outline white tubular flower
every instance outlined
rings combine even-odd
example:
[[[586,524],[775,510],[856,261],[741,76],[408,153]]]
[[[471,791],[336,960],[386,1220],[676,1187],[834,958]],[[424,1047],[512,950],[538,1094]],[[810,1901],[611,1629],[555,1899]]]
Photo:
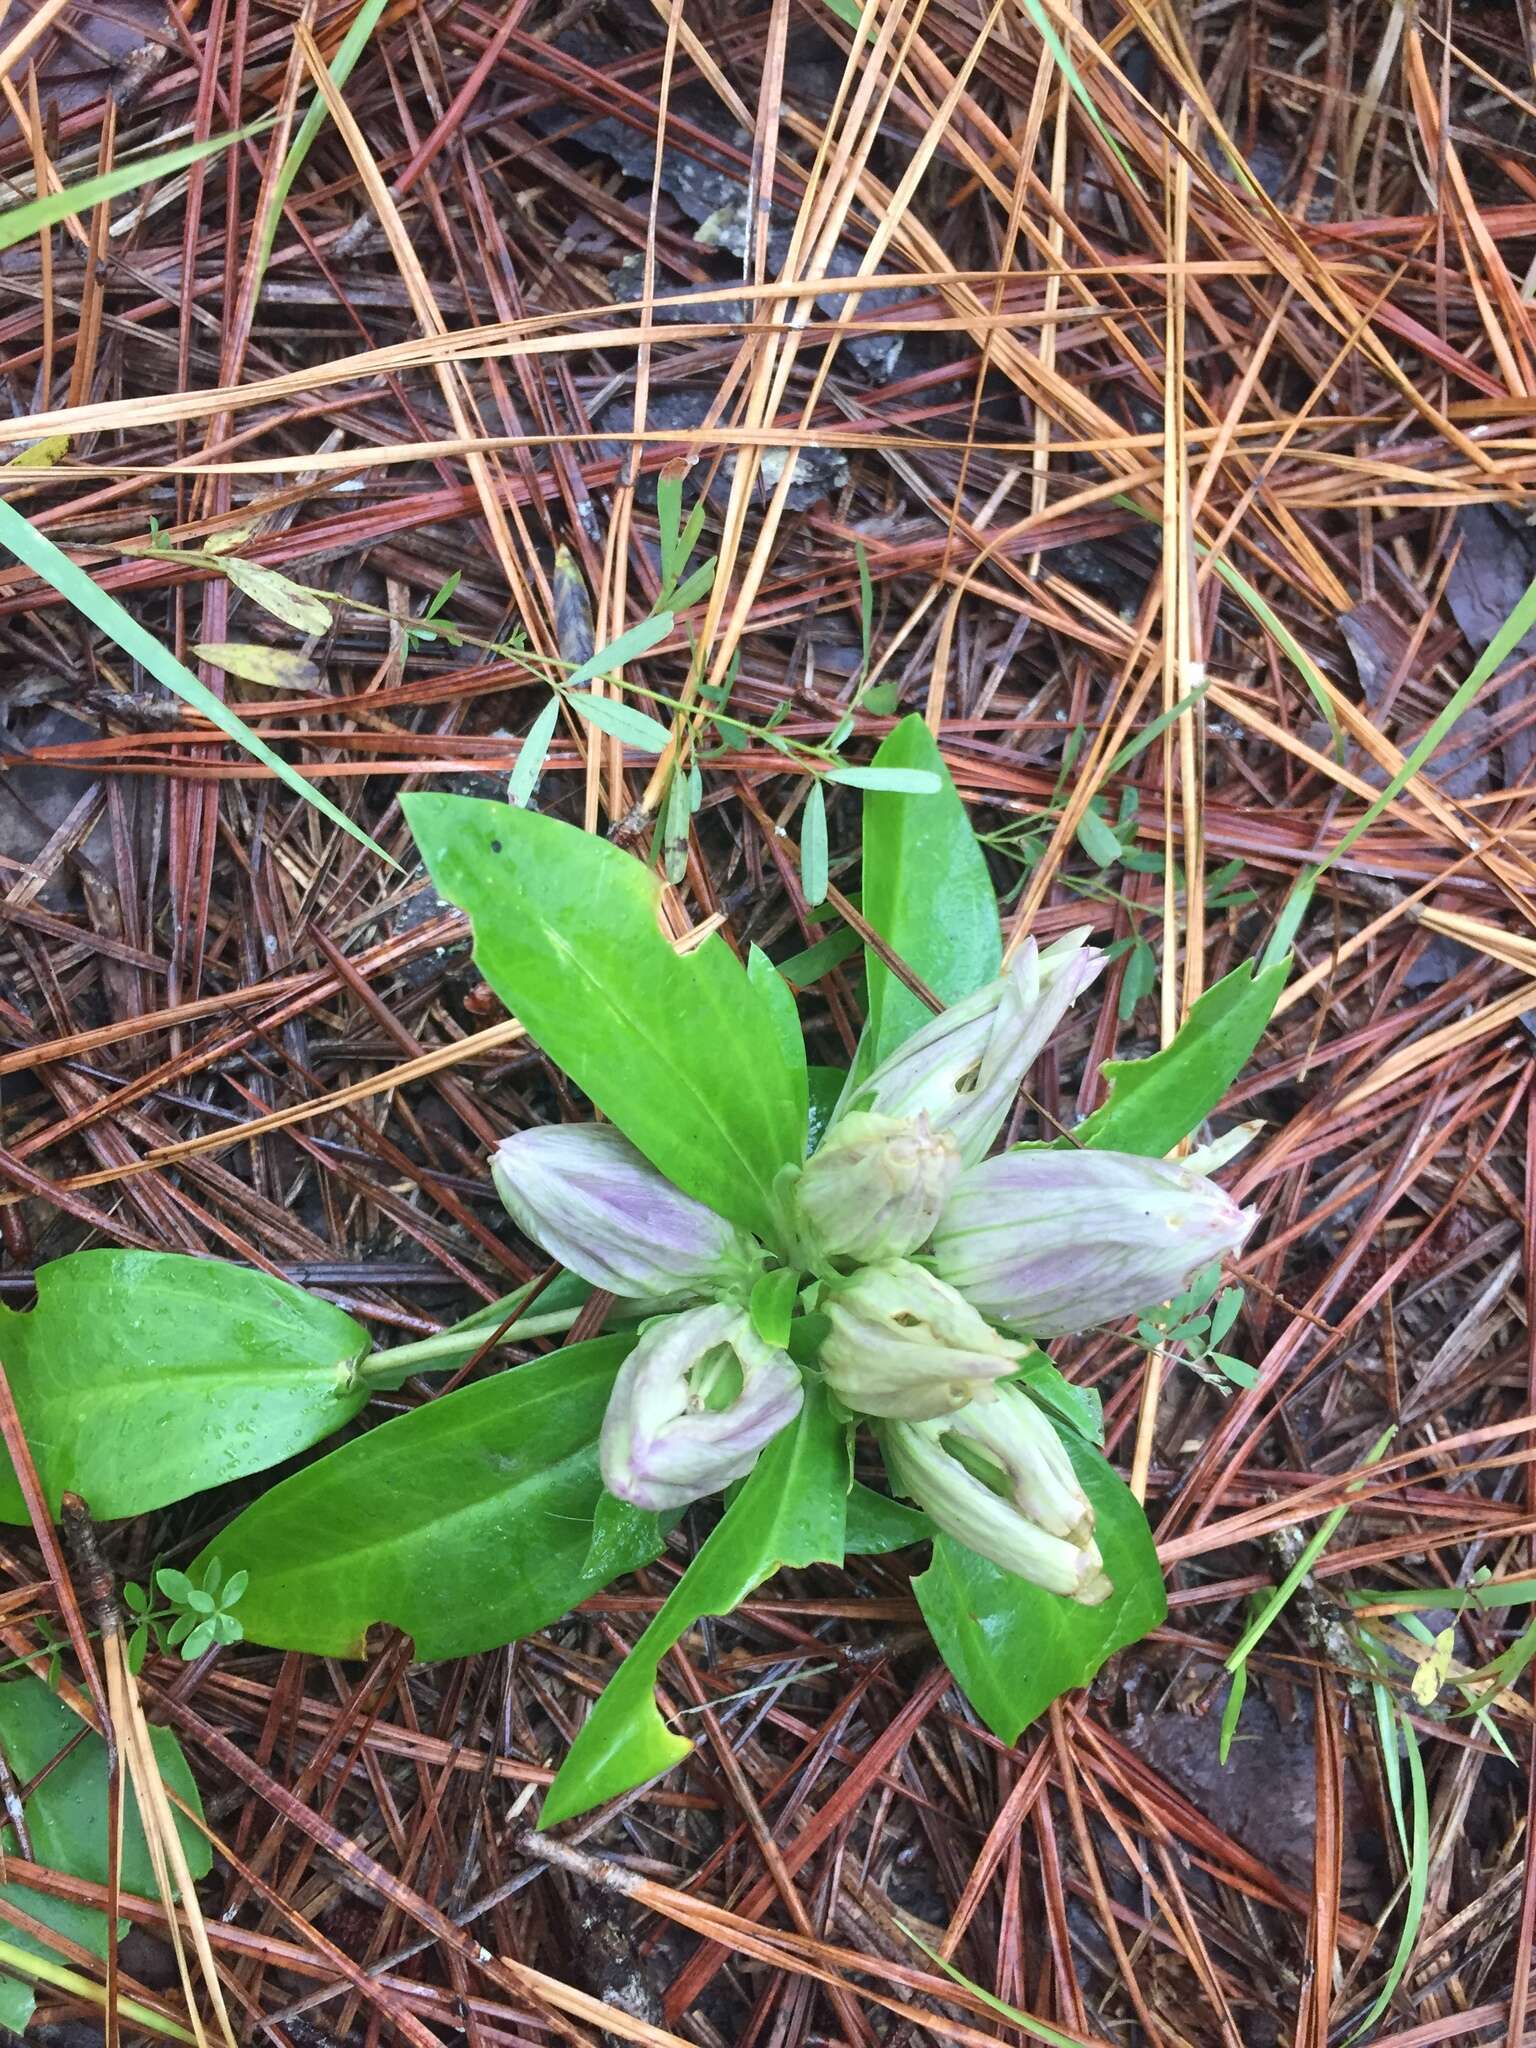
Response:
[[[934,1126],[952,1133],[968,1166],[983,1158],[1005,1122],[1024,1077],[1066,1012],[1102,971],[1105,956],[1085,945],[1086,925],[1040,951],[1032,939],[1024,943],[1010,969],[988,986],[942,1012],[845,1097],[838,1111],[871,1110],[898,1118],[927,1114]]]
[[[881,1446],[894,1487],[918,1504],[941,1530],[1002,1569],[1084,1605],[1099,1605],[1113,1590],[1093,1535],[1093,1510],[1052,1427],[1025,1394],[1015,1387],[1002,1387],[992,1402],[971,1405],[946,1418],[915,1423],[891,1422],[880,1429]]]
[[[744,1312],[725,1304],[711,1304],[659,1319],[644,1332],[616,1378],[600,1434],[599,1462],[607,1491],[646,1510],[672,1510],[717,1491],[751,1471],[762,1448],[797,1416],[804,1397],[800,1373],[787,1353],[761,1341]]]
[[[827,1384],[848,1409],[871,1416],[912,1419],[942,1416],[990,1395],[993,1383],[1013,1372],[1028,1347],[999,1335],[955,1290],[913,1262],[898,1260],[860,1270],[844,1285],[828,1290],[821,1304],[831,1326],[819,1354]]]
[[[655,1301],[750,1287],[765,1258],[756,1240],[671,1184],[613,1126],[594,1123],[537,1127],[506,1138],[491,1157],[492,1178],[502,1202],[523,1232],[563,1265],[609,1294]]]

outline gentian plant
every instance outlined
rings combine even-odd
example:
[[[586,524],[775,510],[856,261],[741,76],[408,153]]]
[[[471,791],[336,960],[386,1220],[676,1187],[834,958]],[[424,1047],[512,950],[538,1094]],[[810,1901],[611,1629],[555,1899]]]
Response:
[[[560,821],[508,805],[437,796],[407,797],[407,817],[440,893],[469,912],[479,971],[594,1108],[589,1122],[510,1133],[488,1167],[511,1218],[561,1269],[437,1337],[378,1351],[351,1317],[265,1276],[207,1261],[92,1251],[47,1269],[31,1314],[0,1313],[0,1338],[46,1491],[80,1490],[101,1516],[130,1514],[293,1454],[357,1415],[374,1390],[475,1361],[488,1346],[588,1328],[600,1333],[427,1400],[296,1471],[222,1528],[208,1547],[243,1584],[240,1619],[247,1640],[338,1655],[363,1655],[374,1624],[394,1623],[427,1659],[486,1650],[551,1624],[617,1577],[660,1557],[681,1514],[724,1494],[691,1559],[580,1729],[543,1806],[546,1826],[634,1788],[689,1754],[654,1701],[660,1660],[703,1616],[726,1613],[776,1570],[927,1544],[931,1554],[912,1584],[937,1646],[977,1712],[1004,1741],[1164,1616],[1163,1584],[1143,1511],[1103,1453],[1097,1397],[1063,1379],[1041,1342],[1156,1308],[1242,1243],[1252,1221],[1210,1177],[1240,1137],[1170,1158],[1215,1109],[1260,1036],[1285,978],[1284,962],[1238,969],[1199,1000],[1173,1043],[1148,1060],[1106,1065],[1107,1101],[1075,1130],[996,1150],[1033,1062],[1103,964],[1081,931],[1003,961],[996,901],[982,854],[925,726],[909,718],[887,738],[865,778],[862,912],[884,944],[866,951],[866,1026],[850,1073],[808,1067],[791,986],[759,951],[741,961],[721,934],[676,946],[661,925],[661,883],[636,857]],[[83,1445],[59,1425],[60,1359],[79,1383],[99,1367],[95,1398],[122,1426]],[[113,1317],[140,1333],[131,1385],[113,1343]],[[933,1015],[886,963],[898,955],[944,1005]],[[231,1365],[216,1405],[210,1348]]]

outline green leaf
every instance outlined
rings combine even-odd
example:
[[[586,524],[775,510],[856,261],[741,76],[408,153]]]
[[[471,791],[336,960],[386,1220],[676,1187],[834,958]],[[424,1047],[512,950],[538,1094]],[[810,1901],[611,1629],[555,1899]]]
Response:
[[[327,605],[280,572],[264,565],[231,557],[220,557],[219,566],[226,579],[253,602],[298,632],[312,636],[326,633],[330,629],[332,614]]]
[[[946,1004],[955,1002],[992,980],[1000,971],[1001,939],[995,896],[982,851],[932,736],[922,718],[913,713],[889,734],[874,757],[877,767],[921,769],[939,776],[938,793],[913,799],[871,791],[863,807],[863,914],[892,949]],[[881,1063],[929,1019],[925,1005],[899,982],[872,951],[867,953],[869,1018],[859,1070]]]
[[[670,608],[674,613],[686,610],[708,594],[713,585],[717,569],[717,557],[710,557],[672,592],[669,601]]]
[[[239,1610],[246,1638],[275,1647],[360,1657],[370,1626],[389,1623],[414,1637],[417,1656],[429,1661],[496,1648],[558,1619],[612,1576],[657,1554],[649,1535],[634,1555],[604,1560],[601,1577],[586,1568],[601,1489],[596,1440],[612,1383],[633,1339],[601,1337],[465,1387],[382,1425],[283,1481],[241,1514],[211,1545],[228,1564],[251,1575]]]
[[[28,568],[54,588],[75,610],[116,643],[121,650],[274,774],[290,790],[391,867],[398,866],[360,827],[251,730],[237,715],[67,555],[13,507],[0,498],[0,543]]]
[[[1074,1132],[1074,1143],[1159,1158],[1194,1131],[1219,1104],[1257,1046],[1286,982],[1289,963],[1283,959],[1257,973],[1247,961],[1206,991],[1192,1007],[1184,1024],[1168,1047],[1141,1061],[1106,1061],[1102,1070],[1110,1086],[1109,1099]]]
[[[629,662],[638,658],[670,634],[674,621],[671,611],[662,611],[654,614],[622,633],[575,668],[565,679],[566,690],[579,691],[583,685],[621,669]]]
[[[99,1249],[74,1253],[39,1269],[37,1306],[26,1313],[0,1307],[0,1349],[47,1500],[56,1511],[61,1492],[78,1491],[102,1520],[136,1515],[265,1468],[315,1443],[356,1415],[367,1395],[352,1384],[352,1368],[370,1347],[367,1332],[337,1308],[267,1275],[219,1261],[143,1251]],[[26,1523],[28,1511],[7,1460],[0,1459],[0,1522]]]
[[[834,968],[859,951],[861,942],[857,933],[849,927],[843,927],[806,949],[779,963],[777,971],[792,986],[803,989],[812,987]]]
[[[159,1589],[169,1601],[180,1606],[186,1606],[194,1589],[191,1581],[186,1574],[173,1568],[159,1568],[155,1574],[155,1580]]]
[[[845,1545],[847,1555],[880,1556],[931,1539],[936,1533],[926,1514],[855,1481],[848,1494]]]
[[[1076,834],[1080,847],[1094,865],[1102,869],[1119,862],[1124,854],[1121,842],[1109,824],[1090,807],[1079,822]]]
[[[273,186],[261,230],[255,280],[250,303],[255,304],[264,274],[271,257],[285,201],[314,142],[329,116],[324,96],[318,90],[311,99],[300,127],[289,146]],[[343,88],[370,38],[388,0],[363,0],[327,70],[338,91]]]
[[[801,840],[801,884],[807,907],[816,908],[826,900],[829,884],[827,827],[824,790],[820,779],[811,783],[805,807]]]
[[[401,800],[438,892],[472,917],[477,968],[543,1048],[667,1178],[721,1214],[761,1235],[773,1235],[772,1189],[779,1170],[803,1157],[804,1097],[784,1061],[780,1018],[717,933],[680,956],[659,927],[659,884],[641,863],[611,844],[555,819],[478,800],[419,794]]]
[[[912,1583],[933,1638],[962,1689],[992,1733],[1009,1744],[1061,1694],[1090,1682],[1112,1652],[1140,1639],[1166,1616],[1166,1597],[1151,1534],[1139,1504],[1107,1461],[1070,1428],[1058,1432],[1096,1512],[1096,1535],[1114,1591],[1100,1607],[1086,1607],[1008,1574],[942,1533],[935,1539],[931,1568]]]
[[[544,766],[553,739],[559,712],[559,698],[552,695],[535,719],[521,745],[509,779],[508,802],[520,808],[528,803]]]
[[[25,1802],[34,1860],[41,1866],[99,1885],[109,1879],[108,1780],[106,1746],[39,1678],[28,1675],[0,1686],[0,1745],[15,1781],[24,1785],[46,1771]],[[1,1898],[104,1959],[108,1948],[108,1920],[101,1912],[18,1884],[0,1885]],[[125,1892],[155,1896],[154,1872],[132,1794],[125,1788],[122,1800],[124,1829],[120,1881]],[[163,1782],[193,1813],[202,1814],[198,1793],[177,1740],[167,1729],[150,1730]],[[176,1824],[193,1878],[207,1875],[212,1861],[208,1843],[191,1821],[178,1815]],[[0,2017],[7,2025],[24,2025],[32,2004],[31,1994],[9,1976],[0,1977]],[[5,1938],[27,1953],[60,1959],[41,1938],[6,1926]],[[19,1848],[10,1827],[0,1830],[0,1847],[13,1856]],[[17,2022],[9,2016],[24,2002],[27,2010]],[[51,1770],[46,1768],[66,1749],[70,1752]]]
[[[571,707],[590,723],[627,744],[654,755],[663,754],[670,742],[669,730],[652,717],[623,701],[582,690],[568,693],[567,700]]]
[[[679,1518],[677,1511],[646,1511],[603,1491],[599,1494],[593,1518],[590,1540],[583,1566],[584,1575],[600,1587],[629,1570],[662,1554],[668,1534]]]
[[[665,1728],[653,1694],[661,1658],[704,1616],[728,1614],[780,1566],[842,1561],[848,1457],[844,1428],[833,1419],[819,1382],[810,1381],[801,1415],[767,1446],[745,1483],[589,1714],[546,1797],[538,1825],[550,1828],[660,1774],[690,1755],[691,1743]]]
[[[935,795],[941,793],[944,783],[940,773],[929,769],[880,764],[878,754],[875,766],[839,765],[826,770],[824,779],[829,782],[873,792],[906,795]]]
[[[1043,1350],[1033,1349],[1015,1376],[1056,1419],[1063,1420],[1091,1443],[1103,1445],[1102,1399],[1096,1389],[1076,1385],[1068,1381]]]
[[[802,1283],[801,1275],[792,1267],[783,1267],[760,1276],[750,1295],[749,1314],[755,1333],[766,1343],[782,1350],[788,1343],[795,1304]]]
[[[805,1047],[794,994],[765,953],[754,944],[749,947],[747,963],[748,979],[773,1024],[793,1101],[793,1112],[803,1129],[807,1119],[809,1086]]]

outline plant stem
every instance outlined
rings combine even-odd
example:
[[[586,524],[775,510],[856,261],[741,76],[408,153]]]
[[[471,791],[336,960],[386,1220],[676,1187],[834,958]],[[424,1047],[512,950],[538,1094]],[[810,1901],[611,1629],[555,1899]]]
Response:
[[[499,1344],[562,1332],[573,1325],[581,1311],[578,1307],[517,1319],[498,1335],[496,1325],[487,1323],[471,1329],[451,1329],[408,1345],[373,1352],[355,1367],[356,1381],[366,1384],[378,1379],[394,1379],[403,1371],[413,1371],[456,1356],[470,1357],[494,1337]]]

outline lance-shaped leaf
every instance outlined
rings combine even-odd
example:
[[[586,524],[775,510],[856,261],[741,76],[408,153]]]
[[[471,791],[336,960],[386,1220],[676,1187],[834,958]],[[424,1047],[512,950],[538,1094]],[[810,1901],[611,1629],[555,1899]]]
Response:
[[[598,1433],[614,1378],[634,1339],[616,1336],[582,1343],[441,1397],[383,1425],[279,1483],[212,1540],[191,1576],[216,1555],[228,1571],[250,1574],[238,1613],[248,1639],[273,1646],[341,1656],[361,1656],[371,1626],[391,1623],[414,1638],[417,1655],[426,1660],[471,1654],[503,1645],[556,1620],[616,1575],[656,1556],[662,1544],[656,1517],[637,1517],[594,1549],[594,1518],[599,1504]]]
[[[820,1386],[810,1383],[799,1418],[764,1450],[750,1476],[594,1707],[553,1783],[539,1818],[542,1828],[564,1821],[667,1770],[690,1754],[690,1740],[667,1729],[656,1707],[655,1690],[661,1657],[704,1615],[725,1615],[781,1566],[842,1561],[849,1470],[846,1432],[832,1416]]]
[[[718,933],[679,955],[659,924],[659,882],[640,862],[612,844],[556,819],[484,801],[420,794],[403,800],[411,828],[439,892],[471,915],[478,969],[543,1048],[670,1181],[758,1235],[774,1235],[773,1184],[782,1167],[801,1161],[804,1143],[803,1079],[789,1071],[780,1044],[781,1020]]]

